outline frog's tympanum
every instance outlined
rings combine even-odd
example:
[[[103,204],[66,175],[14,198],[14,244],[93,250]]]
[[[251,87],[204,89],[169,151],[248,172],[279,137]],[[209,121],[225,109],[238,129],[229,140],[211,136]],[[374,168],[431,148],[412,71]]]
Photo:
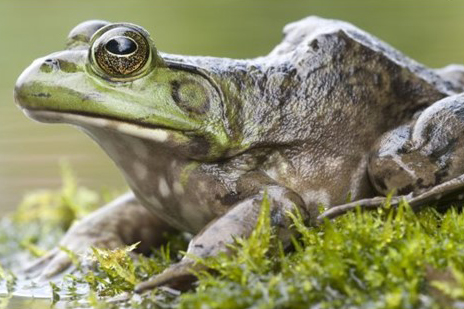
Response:
[[[81,254],[92,246],[112,248],[141,241],[140,250],[146,251],[163,243],[165,231],[176,230],[195,234],[183,259],[153,279],[138,286],[137,291],[187,280],[195,264],[192,256],[207,257],[227,250],[236,237],[247,237],[254,229],[264,195],[270,200],[271,221],[282,241],[287,242],[291,233],[291,222],[286,213],[297,209],[308,222],[317,222],[321,204],[328,210],[342,209],[347,200],[364,205],[378,204],[391,191],[410,200],[412,206],[452,197],[458,198],[464,172],[464,94],[464,66],[453,65],[440,69],[430,69],[412,60],[380,40],[348,23],[313,17],[286,25],[284,40],[265,56],[247,60],[166,54],[158,51],[147,31],[133,24],[90,21],[80,24],[69,33],[67,49],[36,60],[19,77],[15,90],[16,102],[27,116],[38,121],[68,123],[78,127],[92,138],[114,162],[126,179],[132,191],[72,226],[59,245]],[[71,263],[66,253],[55,248],[33,267],[49,278],[64,270]]]

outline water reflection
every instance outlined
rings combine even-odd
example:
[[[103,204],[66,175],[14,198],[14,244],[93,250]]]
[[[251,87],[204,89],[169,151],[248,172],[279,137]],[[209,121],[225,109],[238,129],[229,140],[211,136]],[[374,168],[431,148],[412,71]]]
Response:
[[[38,299],[27,297],[5,296],[0,296],[0,309],[22,309],[26,308],[43,309],[48,309],[52,307],[52,302],[48,299]],[[66,303],[60,303],[53,308],[66,308]]]
[[[50,308],[53,304],[53,308],[75,308],[88,307],[86,297],[88,295],[89,291],[88,285],[76,283],[72,284],[73,290],[73,295],[69,294],[68,289],[70,280],[64,279],[62,275],[53,281],[57,288],[54,292],[49,282],[28,280],[21,278],[17,279],[14,288],[14,290],[9,292],[5,282],[0,283],[0,309],[23,308]]]
[[[30,281],[19,281],[17,285],[18,286],[12,294],[8,293],[5,283],[0,284],[0,309],[27,308],[50,308],[53,303],[52,298],[52,291],[48,282],[44,282],[40,284],[34,284]],[[63,308],[65,301],[62,301],[57,308]]]

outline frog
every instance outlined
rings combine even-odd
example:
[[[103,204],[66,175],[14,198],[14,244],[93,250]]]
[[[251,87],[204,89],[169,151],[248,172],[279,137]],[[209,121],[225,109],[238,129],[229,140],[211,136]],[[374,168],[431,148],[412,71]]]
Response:
[[[18,78],[14,91],[15,102],[28,117],[40,122],[71,124],[92,138],[111,159],[127,181],[130,191],[72,225],[57,247],[31,265],[28,271],[48,280],[70,268],[71,259],[59,246],[80,254],[94,246],[112,249],[138,242],[141,253],[163,245],[167,232],[186,232],[194,235],[183,258],[153,278],[136,286],[135,291],[140,293],[163,285],[175,286],[196,280],[193,272],[203,268],[196,259],[232,253],[230,248],[236,239],[249,237],[255,228],[264,199],[269,201],[270,223],[283,244],[289,243],[294,231],[289,213],[297,213],[311,226],[357,207],[379,207],[393,191],[392,204],[406,198],[417,209],[432,201],[462,198],[463,177],[464,66],[456,64],[434,70],[413,60],[383,41],[347,22],[311,16],[284,26],[283,40],[266,55],[248,59],[177,55],[158,51],[153,39],[145,29],[135,24],[92,20],[77,25],[68,35],[66,49],[35,60]]]

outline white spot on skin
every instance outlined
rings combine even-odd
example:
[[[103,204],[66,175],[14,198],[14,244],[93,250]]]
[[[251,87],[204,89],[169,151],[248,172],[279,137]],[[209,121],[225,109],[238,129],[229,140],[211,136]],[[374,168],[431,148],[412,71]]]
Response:
[[[174,159],[171,163],[171,168],[174,169],[177,167],[177,161],[175,160]]]
[[[149,197],[148,201],[153,208],[157,210],[163,210],[163,207],[161,203],[157,198],[157,197],[153,195]]]
[[[280,164],[280,174],[284,174],[284,175],[288,173],[288,170],[289,166],[288,162],[284,161],[283,160]]]
[[[164,177],[160,177],[159,182],[159,189],[160,193],[164,198],[168,197],[171,193],[171,191]]]
[[[144,143],[140,141],[136,140],[134,140],[133,143],[134,151],[137,156],[143,159],[146,159],[148,156],[148,150]]]
[[[174,193],[178,195],[183,195],[184,193],[184,189],[181,183],[176,181],[175,183],[174,181],[173,187]]]
[[[141,180],[145,180],[146,179],[148,175],[148,171],[146,167],[139,161],[135,161],[133,164],[133,166],[134,172],[137,178]]]
[[[278,179],[278,173],[276,168],[274,167],[272,167],[268,169],[267,168],[266,172],[269,177],[273,179]]]
[[[201,192],[203,192],[207,191],[207,187],[205,182],[201,181],[198,183],[198,187]]]
[[[308,190],[302,195],[302,199],[303,199],[306,205],[316,204],[317,205],[321,204],[327,208],[330,204],[331,206],[330,200],[330,196],[327,192],[326,190],[322,189],[318,190]]]

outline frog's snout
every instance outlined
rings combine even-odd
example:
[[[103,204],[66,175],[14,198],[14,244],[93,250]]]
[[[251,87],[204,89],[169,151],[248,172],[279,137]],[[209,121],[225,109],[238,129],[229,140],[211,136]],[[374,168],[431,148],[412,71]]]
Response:
[[[33,102],[33,98],[45,97],[48,95],[41,91],[35,91],[34,88],[38,87],[34,85],[38,75],[44,65],[49,71],[53,70],[56,65],[55,61],[49,61],[45,62],[42,58],[36,60],[27,68],[23,71],[17,80],[15,85],[14,92],[14,97],[16,104],[22,108],[26,108],[30,106]]]
[[[17,105],[24,109],[40,109],[48,105],[55,90],[61,86],[69,84],[73,78],[74,73],[83,72],[86,59],[86,52],[79,50],[65,51],[53,53],[45,57],[37,59],[27,68],[21,73],[16,82],[14,90],[14,98]]]

